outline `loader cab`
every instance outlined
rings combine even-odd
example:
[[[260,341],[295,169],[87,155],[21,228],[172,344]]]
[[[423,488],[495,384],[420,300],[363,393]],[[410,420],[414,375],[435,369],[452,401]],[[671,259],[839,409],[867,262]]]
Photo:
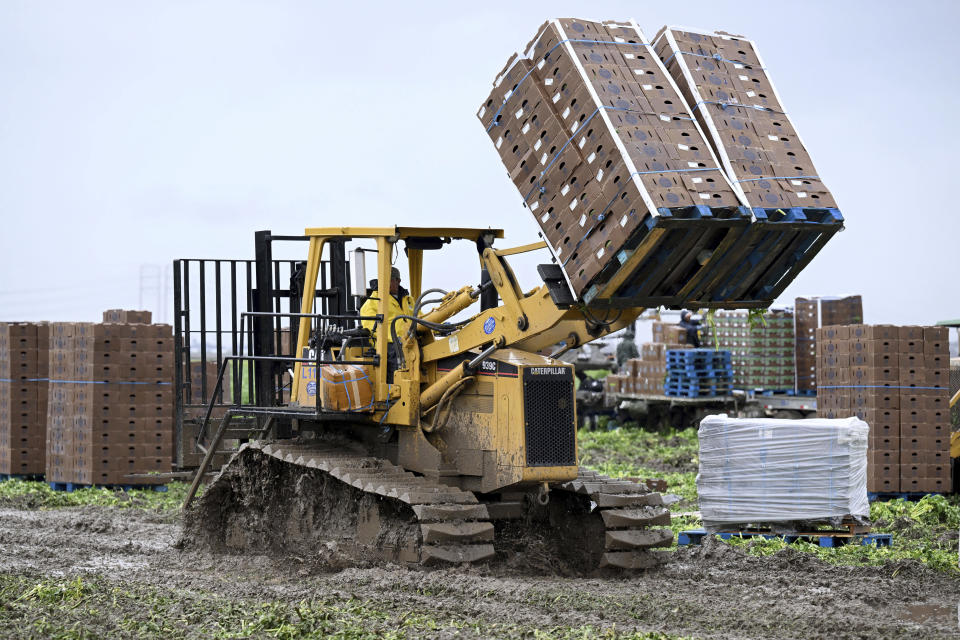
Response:
[[[389,315],[390,273],[400,252],[406,259],[406,269],[401,269],[401,278],[414,304],[425,301],[424,270],[425,254],[442,249],[452,243],[465,241],[478,247],[491,246],[494,240],[504,237],[501,229],[392,227],[374,228],[326,228],[307,228],[304,235],[310,240],[303,275],[303,291],[314,291],[321,264],[329,259],[334,271],[349,272],[356,313],[335,330],[318,335],[313,328],[317,323],[300,322],[296,334],[296,352],[303,359],[320,356],[323,348],[329,349],[329,355],[347,364],[363,362],[369,369],[374,411],[388,409],[392,398],[400,397],[400,389],[390,389],[387,372],[388,346],[391,341],[391,328],[385,320]],[[298,406],[317,405],[317,368],[306,362],[297,362],[294,367],[290,404]],[[379,301],[374,316],[361,317],[358,303],[367,295],[366,286],[371,279],[377,280],[377,289],[370,294]],[[302,318],[316,318],[316,297],[304,296],[301,301],[300,314]],[[375,321],[373,331],[368,333],[361,328],[363,319]],[[406,383],[419,385],[418,372],[414,372],[413,380]],[[442,262],[434,269],[443,269]]]

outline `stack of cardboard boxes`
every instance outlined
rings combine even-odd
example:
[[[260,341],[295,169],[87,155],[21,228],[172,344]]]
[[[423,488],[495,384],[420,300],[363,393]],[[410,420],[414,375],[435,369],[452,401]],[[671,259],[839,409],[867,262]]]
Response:
[[[858,417],[870,425],[870,439],[868,453],[868,492],[943,492],[949,490],[950,480],[949,438],[949,353],[947,328],[881,325],[822,326],[817,332],[819,356],[817,370],[819,416],[830,418]]]
[[[688,103],[697,106],[694,112],[703,129],[709,133],[717,153],[734,185],[752,208],[836,208],[834,199],[819,177],[810,157],[783,106],[753,42],[744,38],[721,33],[713,33],[664,27],[654,40],[657,52],[680,87]]]
[[[173,414],[173,341],[170,326],[141,323],[106,322],[101,324],[83,323],[53,323],[49,325],[50,344],[49,361],[50,390],[49,394],[46,474],[48,481],[86,485],[123,484],[157,484],[163,481],[138,475],[170,471]],[[111,311],[104,314],[109,318],[149,320],[149,316],[119,315]],[[129,474],[139,474],[132,480]]]
[[[45,464],[46,414],[47,408],[47,337],[45,324],[39,323],[0,323],[0,474],[29,476],[43,474]]]
[[[713,326],[706,325],[703,330],[703,346],[730,351],[733,371],[733,387],[739,389],[791,390],[795,389],[795,336],[793,312],[786,310],[769,311],[761,318],[752,319],[747,311],[718,311],[714,316]]]
[[[800,297],[795,299],[796,379],[797,391],[803,393],[815,393],[817,388],[817,370],[818,352],[816,338],[818,327],[834,325],[850,325],[863,323],[863,309],[861,296],[853,295],[842,297]]]

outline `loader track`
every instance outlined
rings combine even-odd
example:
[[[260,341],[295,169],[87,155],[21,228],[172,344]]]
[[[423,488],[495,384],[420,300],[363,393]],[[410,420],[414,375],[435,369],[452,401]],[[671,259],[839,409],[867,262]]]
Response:
[[[645,569],[662,565],[664,555],[650,551],[656,548],[669,547],[673,540],[673,530],[662,528],[650,528],[670,525],[670,514],[659,493],[650,491],[646,486],[627,480],[617,480],[591,471],[581,470],[577,479],[557,486],[555,490],[569,493],[590,501],[589,510],[594,514],[598,513],[604,528],[602,550],[599,554],[599,568],[609,567],[619,569]]]
[[[535,491],[525,494],[523,515],[506,521],[494,512],[474,494],[410,472],[384,459],[336,442],[282,443],[250,442],[242,445],[185,517],[187,540],[213,548],[236,552],[322,555],[332,547],[346,559],[339,566],[378,561],[397,562],[411,567],[472,563],[510,557],[512,550],[540,550],[539,541],[549,540],[544,570],[579,575],[605,569],[641,570],[659,566],[664,555],[651,550],[670,545],[674,536],[669,529],[654,528],[671,522],[660,495],[643,485],[583,470],[575,480],[552,485],[551,502],[546,506],[536,504]]]
[[[478,562],[493,557],[494,526],[489,522],[487,509],[473,494],[411,473],[384,459],[321,444],[263,444],[251,441],[241,447],[201,499],[200,510],[206,514],[194,516],[192,528],[229,546],[243,550],[259,546],[299,547],[298,543],[324,543],[334,513],[346,513],[348,522],[336,529],[343,547],[360,560],[379,559],[417,565]],[[304,478],[279,479],[279,474],[268,472],[243,488],[237,476],[246,467],[255,466],[262,455],[282,462],[288,475],[294,466],[305,474],[321,474],[310,487],[301,488]],[[264,489],[264,481],[295,486],[298,493],[312,494],[283,498],[284,488]],[[259,510],[267,516],[245,518],[244,510]],[[217,512],[214,502],[227,503],[230,513]],[[245,492],[256,496],[224,497]],[[320,531],[311,531],[311,524],[320,524]],[[333,503],[347,503],[341,511]],[[331,479],[344,485],[328,484]],[[250,529],[237,532],[238,526]]]

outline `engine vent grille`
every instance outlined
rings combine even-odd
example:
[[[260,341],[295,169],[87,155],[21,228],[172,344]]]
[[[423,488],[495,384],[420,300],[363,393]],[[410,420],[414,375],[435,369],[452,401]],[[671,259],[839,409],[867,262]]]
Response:
[[[565,367],[538,367],[523,369],[525,434],[527,466],[571,466],[576,464],[576,432],[574,412],[575,405],[573,376],[570,369]]]

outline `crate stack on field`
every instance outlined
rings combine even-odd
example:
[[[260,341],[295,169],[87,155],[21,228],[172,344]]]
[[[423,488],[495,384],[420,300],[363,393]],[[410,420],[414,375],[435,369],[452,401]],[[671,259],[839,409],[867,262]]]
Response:
[[[870,426],[868,457],[868,490],[874,492],[936,493],[948,491],[950,486],[949,348],[947,328],[885,325],[824,326],[817,330],[819,357],[817,369],[818,395],[818,415],[829,418],[858,417]]]
[[[12,323],[0,323],[0,475],[31,476],[43,474],[45,465],[46,416],[47,406],[47,336],[45,323],[16,322]]]
[[[732,391],[732,377],[731,352],[708,349],[696,349],[674,350],[666,350],[666,378],[664,384],[664,395],[678,397],[713,397],[727,395]]]
[[[120,485],[163,484],[162,480],[144,475],[171,470],[173,410],[173,339],[170,325],[150,324],[149,312],[112,310],[104,313],[104,323],[50,323],[49,328],[49,395],[47,425],[47,456],[46,473],[48,482],[78,485]]]
[[[790,181],[777,192],[791,192],[796,201],[749,199],[746,192],[775,190],[743,182],[761,177],[781,185],[781,176],[771,175],[770,152],[754,137],[744,143],[704,128],[698,118],[702,105],[688,100],[691,78],[672,69],[634,22],[600,22],[568,18],[546,21],[523,51],[508,58],[477,114],[521,198],[537,222],[557,265],[553,279],[566,282],[575,298],[599,306],[616,306],[627,300],[648,305],[736,308],[769,304],[842,225],[842,219],[821,181],[806,181],[795,189]],[[785,158],[802,154],[805,167],[809,158],[791,128],[776,151]],[[755,155],[756,162],[741,169],[719,158],[716,152],[731,153],[730,143],[736,151]]]
[[[863,324],[862,298],[858,295],[837,297],[797,297],[794,305],[796,346],[795,356],[796,366],[796,386],[798,393],[815,394],[817,389],[817,365],[819,352],[817,348],[817,329],[823,326]]]
[[[759,317],[752,317],[748,311],[718,311],[713,318],[713,323],[704,327],[702,343],[706,346],[730,352],[733,372],[733,388],[775,391],[793,391],[795,387],[795,349],[793,312],[787,310],[772,310]]]

